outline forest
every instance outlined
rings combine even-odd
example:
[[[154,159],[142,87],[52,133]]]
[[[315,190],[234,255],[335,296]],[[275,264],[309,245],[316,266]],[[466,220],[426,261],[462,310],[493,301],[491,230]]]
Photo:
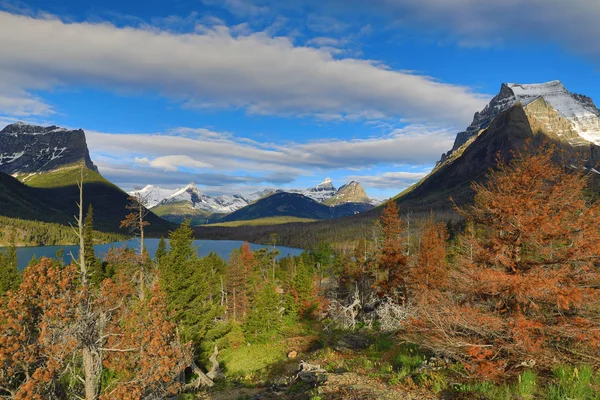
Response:
[[[22,273],[17,270],[15,242],[0,256],[0,399],[160,399],[249,398],[330,399],[367,398],[599,399],[600,391],[600,203],[590,198],[588,174],[561,164],[552,147],[515,155],[508,165],[499,162],[484,184],[473,184],[474,202],[455,208],[461,222],[452,224],[432,213],[414,226],[390,200],[376,224],[362,225],[359,239],[340,247],[323,240],[297,257],[278,258],[277,236],[271,235],[271,247],[252,252],[247,242],[225,260],[214,254],[199,259],[193,245],[194,231],[186,221],[165,238],[152,258],[140,240],[140,249],[112,249],[103,260],[95,257],[92,245],[97,240],[92,213],[80,207],[74,234],[83,251],[70,266],[57,259],[33,260]],[[121,223],[143,237],[147,224],[143,207],[132,197],[129,216]]]

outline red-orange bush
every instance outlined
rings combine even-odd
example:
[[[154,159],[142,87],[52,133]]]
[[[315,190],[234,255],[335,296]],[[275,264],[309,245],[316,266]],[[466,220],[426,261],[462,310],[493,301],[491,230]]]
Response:
[[[470,230],[463,235],[456,265],[450,276],[450,292],[441,306],[424,305],[427,311],[422,311],[412,325],[413,340],[462,360],[471,371],[491,377],[513,370],[524,363],[548,369],[555,361],[593,361],[600,350],[600,277],[598,265],[600,257],[600,207],[598,203],[590,203],[585,192],[588,179],[579,171],[570,170],[554,162],[554,151],[538,150],[532,154],[518,154],[509,166],[500,165],[489,177],[487,184],[473,186],[476,193],[474,205],[458,210],[470,223]]]

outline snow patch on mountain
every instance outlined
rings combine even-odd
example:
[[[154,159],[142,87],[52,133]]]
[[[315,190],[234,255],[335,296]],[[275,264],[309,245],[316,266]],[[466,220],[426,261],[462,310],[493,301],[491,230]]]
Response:
[[[148,185],[141,189],[129,192],[130,195],[138,196],[139,195],[146,205],[146,207],[151,208],[156,206],[162,201],[173,194],[173,193],[178,190],[165,188],[158,186],[152,185]]]
[[[338,195],[335,203],[340,204],[350,202],[362,202],[377,205],[378,201],[369,199],[358,182],[352,182],[347,185],[342,186],[339,190],[335,188],[330,178],[326,178],[323,182],[314,187],[306,189],[273,189],[269,188],[244,195],[239,194],[212,196],[202,193],[193,182],[180,189],[169,189],[158,186],[148,185],[142,189],[128,192],[133,195],[140,195],[144,200],[148,208],[182,202],[189,203],[194,209],[211,213],[220,213],[227,214],[238,210],[260,199],[276,193],[282,192],[300,194],[310,198],[320,203],[324,203]],[[357,197],[350,194],[360,190],[361,196]]]
[[[563,117],[569,122],[573,130],[582,140],[576,140],[569,142],[575,146],[588,142],[600,145],[600,111],[595,105],[591,98],[586,96],[569,92],[560,81],[556,80],[544,83],[534,84],[503,83],[500,91],[483,110],[475,113],[473,121],[465,131],[458,133],[452,150],[442,156],[442,161],[471,138],[487,127],[499,114],[518,103],[525,107],[537,99],[542,98]]]
[[[522,84],[510,83],[506,85],[513,91],[516,99],[525,105],[539,97],[543,97],[545,101],[551,105],[559,114],[568,119],[576,132],[584,139],[595,144],[600,145],[600,110],[598,110],[591,99],[585,96],[570,93],[559,80],[540,84]]]

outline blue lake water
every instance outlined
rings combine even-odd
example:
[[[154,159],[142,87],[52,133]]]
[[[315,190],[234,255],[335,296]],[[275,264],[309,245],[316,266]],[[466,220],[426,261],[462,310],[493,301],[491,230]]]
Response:
[[[34,256],[38,258],[45,257],[54,258],[59,249],[64,249],[63,255],[65,263],[70,263],[72,259],[71,254],[76,258],[78,257],[78,246],[38,246],[36,247],[23,247],[17,248],[18,262],[19,269],[23,270]],[[211,251],[226,259],[233,250],[241,247],[243,241],[223,240],[195,240],[194,244],[200,257],[207,256]],[[120,242],[98,245],[94,245],[97,257],[103,257],[111,247],[120,247],[125,246],[136,249],[139,248],[139,242],[136,238],[125,242]],[[304,251],[301,249],[277,246],[280,253],[279,257],[285,257],[289,255],[299,255]],[[145,239],[145,246],[152,258],[158,246],[159,239]],[[250,244],[251,250],[256,250],[268,246]],[[4,248],[0,248],[0,251],[4,251]]]

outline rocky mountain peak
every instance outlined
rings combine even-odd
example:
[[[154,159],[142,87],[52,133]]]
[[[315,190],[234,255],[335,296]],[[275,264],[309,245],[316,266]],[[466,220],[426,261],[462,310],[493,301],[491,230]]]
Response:
[[[499,92],[482,111],[475,113],[473,121],[465,131],[458,133],[452,150],[442,156],[442,161],[482,130],[487,128],[494,119],[501,113],[518,104],[526,108],[534,101],[541,98],[557,112],[560,117],[566,119],[575,135],[570,135],[569,143],[576,146],[586,143],[600,144],[600,111],[595,105],[591,98],[578,94],[569,92],[561,81],[556,80],[548,82],[533,84],[507,83],[502,84]]]
[[[326,200],[324,203],[330,205],[336,205],[346,203],[372,203],[372,200],[368,196],[360,183],[355,181],[351,181],[351,182],[340,187],[337,191],[331,198]]]
[[[327,177],[319,184],[314,188],[311,188],[315,191],[335,191],[336,189],[332,182],[331,178]]]
[[[84,131],[80,129],[76,130],[70,130],[52,125],[45,127],[18,122],[9,125],[0,131],[0,171],[9,174],[34,173],[51,171],[67,165],[82,162],[90,169],[97,171],[96,167],[91,161],[88,150]]]

